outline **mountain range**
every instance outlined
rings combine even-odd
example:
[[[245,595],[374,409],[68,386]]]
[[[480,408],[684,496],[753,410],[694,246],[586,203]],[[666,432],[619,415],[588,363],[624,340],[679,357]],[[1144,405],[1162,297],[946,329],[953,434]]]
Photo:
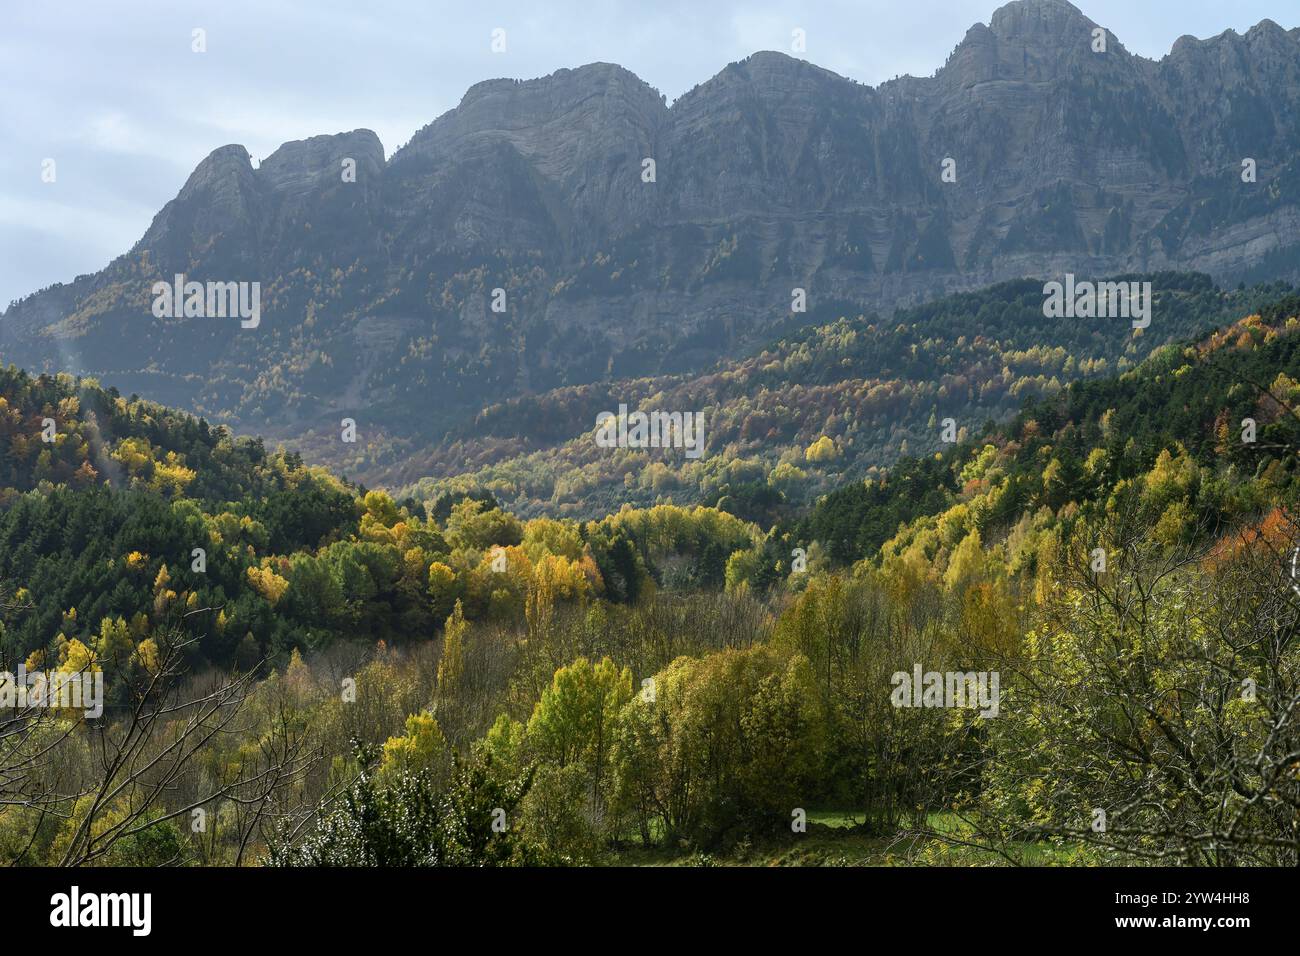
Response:
[[[243,146],[223,146],[206,157],[133,248],[101,270],[13,302],[0,320],[0,357],[27,369],[77,373],[300,448],[357,478],[394,485],[462,467],[429,451],[451,434],[465,441],[490,407],[551,391],[599,385],[613,399],[634,379],[702,374],[751,358],[790,331],[1024,277],[1197,270],[1224,284],[1300,276],[1300,33],[1265,20],[1243,35],[1180,39],[1159,62],[1134,55],[1065,0],[1015,0],[974,26],[935,74],[866,86],[780,53],[762,52],[732,64],[673,103],[621,66],[598,63],[532,80],[495,79],[471,86],[458,106],[425,127],[390,157],[368,129],[286,143],[256,167]],[[260,282],[262,317],[255,329],[228,319],[161,318],[151,309],[153,283],[181,274],[198,282]],[[338,440],[344,416],[357,422],[357,444]],[[806,290],[807,312],[791,311],[794,289]],[[1044,325],[1040,345],[1052,349],[1062,337]]]

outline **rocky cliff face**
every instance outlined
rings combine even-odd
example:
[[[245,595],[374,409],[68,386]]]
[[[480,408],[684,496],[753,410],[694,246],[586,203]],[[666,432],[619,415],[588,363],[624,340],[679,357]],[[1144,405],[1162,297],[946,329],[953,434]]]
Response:
[[[419,441],[509,395],[605,378],[700,368],[770,335],[773,328],[833,310],[877,310],[1014,277],[1172,269],[1205,270],[1221,281],[1296,275],[1300,268],[1300,32],[1265,21],[1244,35],[1181,39],[1159,63],[1134,56],[1108,33],[1105,52],[1094,51],[1094,24],[1066,0],[1016,0],[970,31],[935,76],[902,78],[872,89],[779,53],[763,52],[731,65],[669,106],[657,92],[617,65],[595,64],[534,80],[484,81],[386,161],[378,138],[366,130],[286,144],[255,169],[242,146],[224,146],[207,157],[133,250],[102,271],[22,301],[0,321],[5,361],[97,374],[106,381],[269,433],[293,436],[348,411],[370,415],[375,428]],[[159,322],[149,314],[149,284],[179,271],[199,280],[262,282],[264,318],[257,331],[207,320]],[[810,314],[790,316],[791,288],[807,288]],[[504,314],[489,308],[496,288],[506,290]],[[1241,181],[1246,159],[1255,161],[1258,182]],[[342,181],[343,161],[355,161],[356,182]],[[645,159],[654,160],[655,182],[643,181]],[[956,182],[941,178],[948,159]]]

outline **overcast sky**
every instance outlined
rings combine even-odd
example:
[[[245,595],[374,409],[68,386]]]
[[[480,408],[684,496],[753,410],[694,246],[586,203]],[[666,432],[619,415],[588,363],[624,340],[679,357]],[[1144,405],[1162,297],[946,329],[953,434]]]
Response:
[[[284,141],[364,127],[377,131],[389,156],[420,127],[456,105],[466,88],[481,79],[504,76],[529,78],[599,60],[622,64],[672,99],[760,48],[788,51],[792,29],[807,31],[807,60],[872,86],[900,74],[931,75],[976,21],[988,22],[998,0],[553,0],[446,2],[396,0],[3,0],[0,10],[0,306],[44,286],[101,268],[132,245],[201,159],[221,144],[241,143],[260,161]],[[1300,24],[1294,0],[1077,0],[1084,13],[1113,32],[1133,52],[1159,59],[1183,33],[1206,38],[1271,17],[1288,30]],[[489,36],[496,26],[506,29],[507,53],[493,54]],[[56,159],[57,180],[43,184],[40,169],[45,158]],[[192,30],[206,30],[207,53],[191,52]]]

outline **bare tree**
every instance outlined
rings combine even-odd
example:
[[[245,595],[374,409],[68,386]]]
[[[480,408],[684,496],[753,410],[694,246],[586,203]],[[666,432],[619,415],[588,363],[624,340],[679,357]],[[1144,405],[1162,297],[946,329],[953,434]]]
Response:
[[[1097,859],[1137,859],[1199,865],[1296,865],[1300,860],[1300,659],[1297,646],[1300,605],[1287,556],[1296,533],[1290,522],[1269,521],[1198,549],[1167,547],[1151,540],[1144,524],[1128,516],[1113,517],[1098,533],[1108,563],[1099,572],[1081,535],[1063,550],[1059,590],[1046,607],[1023,660],[1014,663],[987,757],[985,791],[962,815],[967,828],[960,837],[933,835],[981,847],[1016,861],[1024,858],[1018,840],[1047,838],[1091,851]]]
[[[199,639],[172,628],[154,635],[158,653],[144,680],[129,688],[125,702],[94,718],[36,705],[0,715],[0,806],[21,807],[34,822],[28,847],[9,862],[24,863],[42,825],[53,821],[63,829],[52,860],[60,865],[73,866],[101,862],[122,841],[170,821],[202,819],[226,803],[240,809],[237,861],[242,859],[251,836],[278,807],[279,798],[321,757],[305,733],[284,719],[255,734],[246,707],[257,671],[190,675],[186,660],[188,651]],[[201,772],[204,757],[230,741],[257,740],[256,749],[243,748],[237,761],[225,763],[218,774]],[[128,674],[115,672],[105,676],[130,682]]]

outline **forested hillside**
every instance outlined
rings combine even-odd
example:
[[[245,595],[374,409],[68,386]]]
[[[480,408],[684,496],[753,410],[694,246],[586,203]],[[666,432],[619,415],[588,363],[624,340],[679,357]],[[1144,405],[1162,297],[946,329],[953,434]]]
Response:
[[[459,599],[470,615],[510,619],[522,612],[527,581],[543,573],[570,599],[593,592],[626,601],[653,587],[645,562],[660,558],[674,581],[721,585],[727,555],[756,539],[758,530],[724,512],[671,508],[612,516],[583,526],[546,519],[523,521],[497,508],[491,495],[448,495],[421,503],[348,484],[284,451],[268,453],[258,439],[232,438],[226,429],[65,376],[35,378],[11,368],[0,374],[0,455],[9,467],[0,515],[0,577],[15,593],[15,605],[2,637],[11,657],[59,650],[72,640],[92,647],[124,627],[138,643],[158,627],[181,626],[202,638],[194,650],[197,659],[216,664],[253,664],[268,654],[280,660],[292,649],[323,648],[342,638],[406,642],[430,639]],[[506,571],[490,571],[494,548],[504,555]]]
[[[1,671],[20,664],[105,673],[111,709],[102,730],[65,710],[26,718],[0,740],[0,852],[7,861],[82,863],[457,864],[655,862],[1290,864],[1298,859],[1295,707],[1300,706],[1299,602],[1291,574],[1300,430],[1300,298],[1290,294],[1115,374],[1092,377],[1029,399],[1007,425],[968,426],[965,436],[758,523],[703,506],[623,507],[596,521],[513,516],[483,489],[418,500],[365,490],[186,417],[79,382],[4,373],[5,441],[15,461],[0,523],[0,574],[7,588]],[[914,671],[995,676],[987,707],[899,705],[895,687]],[[196,807],[210,814],[202,832],[183,825]]]
[[[1300,442],[1300,395],[1296,332],[1297,297],[1290,296],[1192,345],[1165,347],[1140,366],[1121,376],[1076,383],[1053,397],[1028,401],[1015,420],[932,457],[905,461],[881,479],[850,485],[823,498],[800,525],[801,533],[824,544],[837,562],[872,556],[901,527],[920,517],[983,535],[1005,534],[1028,516],[1049,514],[1074,520],[1099,518],[1119,502],[1115,496],[1134,487],[1164,487],[1164,477],[1177,475],[1182,495],[1165,495],[1161,529],[1175,540],[1220,529],[1283,501],[1296,472],[1294,452]],[[1243,441],[1246,419],[1254,422],[1253,440]],[[960,514],[960,525],[942,521]]]
[[[642,507],[664,502],[713,504],[764,525],[851,480],[880,475],[899,458],[942,450],[940,421],[952,417],[962,438],[978,433],[988,420],[1007,420],[1027,400],[1057,395],[1072,382],[1121,375],[1163,345],[1185,341],[1253,311],[1290,290],[1283,284],[1222,292],[1204,275],[1162,274],[1128,279],[1151,280],[1155,294],[1151,326],[1137,331],[1121,319],[1072,320],[1044,318],[1043,283],[1024,279],[898,311],[890,319],[834,311],[741,360],[724,363],[708,374],[668,376],[569,388],[495,405],[427,454],[428,471],[455,477],[417,481],[410,493],[423,498],[448,491],[486,488],[514,512],[593,518],[629,503]],[[598,415],[622,404],[630,408],[702,411],[706,449],[699,461],[661,450],[626,448],[611,456],[592,439]]]

